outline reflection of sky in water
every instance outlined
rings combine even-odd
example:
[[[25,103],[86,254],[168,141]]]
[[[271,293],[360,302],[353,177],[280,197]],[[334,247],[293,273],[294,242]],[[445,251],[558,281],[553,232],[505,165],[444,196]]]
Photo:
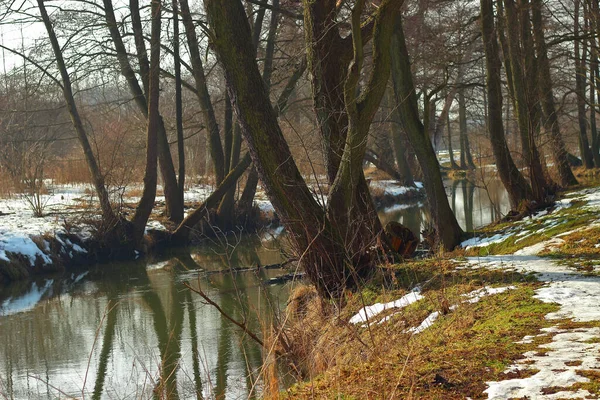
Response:
[[[507,213],[510,208],[508,194],[499,180],[488,182],[486,187],[476,187],[464,180],[445,181],[446,192],[451,207],[454,211],[459,224],[465,230],[473,230],[491,223]],[[426,203],[409,203],[389,207],[379,213],[380,218],[384,224],[390,221],[397,221],[411,229],[415,234],[423,231],[429,223],[429,215]]]
[[[101,398],[151,398],[153,389],[159,380],[161,359],[177,351],[165,350],[180,342],[180,355],[176,376],[178,393],[181,398],[194,398],[198,385],[195,377],[200,376],[202,393],[207,397],[214,397],[217,392],[225,392],[227,398],[245,398],[252,383],[247,377],[247,363],[256,368],[261,360],[259,348],[252,342],[245,340],[242,348],[240,330],[224,320],[216,309],[203,303],[198,295],[189,293],[178,276],[182,268],[175,260],[162,269],[146,269],[144,265],[116,265],[116,271],[92,271],[86,277],[72,276],[66,278],[67,284],[59,279],[25,285],[19,294],[15,288],[8,296],[0,290],[0,304],[11,310],[11,315],[0,316],[0,394],[19,399],[41,399],[71,396],[92,398],[99,375],[100,360],[104,357],[106,374]],[[245,312],[266,314],[268,309],[262,293],[260,280],[281,274],[278,270],[266,270],[258,277],[254,272],[206,275],[195,273],[184,281],[195,286],[200,285],[206,293],[226,311],[239,320],[244,319]],[[281,261],[279,252],[267,250],[258,238],[249,245],[242,242],[236,244],[239,259],[215,248],[195,252],[194,257],[203,269],[225,269],[227,265],[244,267],[251,260],[267,265]],[[287,299],[287,286],[266,286],[278,307]],[[196,346],[199,359],[194,366],[192,346]],[[171,327],[182,326],[180,334],[172,334]],[[188,256],[184,263],[189,268],[195,266]],[[254,322],[253,330],[260,333],[260,327]],[[108,309],[115,304],[112,314],[108,315]]]
[[[278,263],[282,259],[276,243],[270,242],[270,234],[242,239],[235,237],[193,250],[191,257],[183,255],[164,261],[158,260],[147,265],[133,264],[104,267],[82,274],[71,274],[63,279],[16,284],[0,289],[0,393],[19,399],[43,399],[70,396],[91,398],[97,384],[101,364],[105,367],[102,398],[150,398],[159,379],[162,356],[177,352],[170,345],[180,342],[180,355],[176,376],[178,393],[181,398],[194,398],[198,389],[207,398],[224,391],[227,398],[246,398],[252,383],[246,368],[247,363],[257,368],[261,361],[260,349],[250,340],[241,341],[240,330],[224,320],[218,312],[184,287],[183,282],[201,288],[227,312],[242,321],[246,313],[260,313],[263,317],[269,313],[260,281],[283,273],[276,270],[261,270],[262,276],[257,276],[254,271],[229,274],[205,272]],[[446,182],[449,199],[462,228],[483,226],[499,216],[491,202],[498,204],[500,213],[508,211],[507,194],[499,184],[489,185],[489,195],[484,189],[467,186],[462,182]],[[422,231],[428,219],[425,205],[394,205],[380,214],[384,223],[391,220],[399,221],[417,233]],[[266,286],[276,306],[282,306],[287,299],[287,286]],[[182,326],[180,334],[172,333],[172,326]],[[254,321],[253,330],[260,333],[260,326]],[[199,355],[198,363],[194,363],[193,353]],[[107,310],[115,304],[113,312],[107,315]]]

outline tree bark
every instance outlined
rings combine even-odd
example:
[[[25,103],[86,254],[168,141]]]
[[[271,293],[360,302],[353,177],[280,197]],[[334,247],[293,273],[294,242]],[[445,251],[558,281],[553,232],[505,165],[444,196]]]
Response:
[[[180,194],[172,158],[162,117],[159,116],[158,128],[158,147],[160,168],[163,179],[168,218],[175,222],[179,222],[183,217],[183,200]],[[147,120],[148,116],[148,101],[144,92],[141,87],[129,62],[128,54],[118,28],[111,0],[103,0],[106,21],[115,49],[121,73],[127,82],[136,104]],[[144,78],[145,71],[149,68],[147,60],[146,50],[144,45],[142,31],[133,36],[142,36],[141,40],[136,38],[136,46],[139,52],[138,57],[143,81],[146,87],[148,79]],[[136,0],[131,0],[130,4],[133,16],[139,13],[139,6]],[[135,32],[142,27],[136,27],[136,18],[132,17]]]
[[[446,114],[446,122],[448,137],[448,149],[450,160],[450,168],[454,170],[460,169],[457,163],[455,162],[454,157],[454,153],[452,143],[452,136],[451,123],[450,119],[449,114]]]
[[[538,62],[539,83],[538,88],[542,105],[545,131],[550,135],[550,142],[552,149],[553,156],[560,180],[560,184],[564,187],[575,185],[578,183],[571,170],[568,160],[565,144],[561,134],[554,99],[552,79],[550,72],[550,65],[547,54],[547,48],[545,40],[542,13],[542,0],[532,0],[532,23]]]
[[[176,128],[177,134],[178,156],[178,185],[180,198],[183,204],[185,186],[185,154],[184,139],[183,116],[182,87],[181,68],[180,49],[179,26],[179,16],[177,0],[172,0],[173,16],[173,52],[174,56],[175,84]]]
[[[505,139],[502,118],[502,95],[499,51],[497,38],[495,33],[493,11],[493,0],[480,0],[481,8],[481,18],[482,36],[486,60],[487,79],[486,86],[488,96],[488,124],[489,134],[499,176],[509,195],[511,208],[517,209],[522,202],[531,199],[533,194],[529,184],[514,163]]]
[[[393,83],[397,106],[400,112],[403,127],[420,163],[424,177],[424,185],[430,206],[433,222],[439,242],[448,250],[452,249],[459,244],[463,233],[449,205],[441,175],[438,161],[430,140],[419,117],[416,94],[411,72],[409,57],[405,41],[401,17],[397,17],[394,34],[392,38],[392,55],[391,62]]]
[[[589,146],[587,131],[587,121],[585,108],[586,104],[585,83],[586,77],[584,61],[580,49],[580,44],[579,40],[574,40],[575,66],[575,75],[577,100],[579,131],[579,140],[580,156],[586,169],[590,169],[594,167],[594,163],[592,153]],[[580,30],[579,16],[580,10],[580,0],[574,0],[574,36],[578,38]]]
[[[216,182],[218,186],[224,178],[225,170],[224,152],[220,136],[220,132],[214,109],[211,101],[199,48],[199,43],[187,0],[180,0],[182,19],[185,28],[193,74],[196,86],[196,91],[205,124],[208,130],[209,148],[211,157],[215,172]]]
[[[142,195],[132,219],[133,227],[133,240],[136,245],[141,244],[144,234],[147,221],[153,208],[156,194],[157,179],[158,139],[158,132],[161,121],[159,110],[159,102],[160,96],[159,87],[160,65],[161,41],[161,0],[152,0],[151,7],[152,22],[151,26],[150,59],[148,103],[147,137],[145,174],[143,179],[144,185]]]
[[[53,27],[44,4],[44,0],[37,0],[38,7],[49,38],[56,61],[57,67],[61,75],[63,96],[74,128],[83,151],[86,162],[90,172],[99,201],[102,212],[104,223],[111,227],[118,223],[118,220],[111,205],[109,196],[105,186],[104,177],[101,172],[94,154],[88,139],[87,134],[78,111],[73,94],[71,80],[64,61],[61,48],[59,44]]]
[[[538,96],[536,87],[537,81],[534,56],[531,40],[531,32],[526,0],[519,0],[519,6],[518,10],[513,0],[504,0],[504,5],[508,38],[508,53],[504,57],[509,60],[512,71],[512,82],[515,106],[522,146],[523,156],[528,167],[530,179],[534,200],[540,203],[545,201],[548,187],[543,172],[535,139],[539,128]]]
[[[330,297],[338,298],[345,287],[352,283],[353,269],[347,260],[344,247],[340,239],[335,233],[324,212],[313,197],[296,166],[278,123],[276,114],[271,104],[255,59],[253,46],[249,39],[251,33],[241,1],[203,0],[213,35],[213,46],[224,69],[229,92],[253,161],[270,200],[289,234],[294,248],[300,257],[302,266],[321,294]]]
[[[216,207],[223,197],[242,175],[251,163],[251,158],[248,152],[242,159],[230,172],[221,183],[198,208],[184,219],[172,235],[172,239],[177,242],[185,244],[189,240],[189,235],[194,226],[200,222],[204,218],[208,216],[209,210]]]
[[[310,1],[304,0],[304,10],[305,40],[307,44],[307,57],[313,92],[313,101],[323,145],[323,152],[328,180],[331,185],[334,181],[341,161],[341,157],[345,144],[348,119],[345,109],[343,90],[343,81],[346,75],[347,68],[352,56],[351,49],[338,33],[336,17],[337,11],[335,0]]]

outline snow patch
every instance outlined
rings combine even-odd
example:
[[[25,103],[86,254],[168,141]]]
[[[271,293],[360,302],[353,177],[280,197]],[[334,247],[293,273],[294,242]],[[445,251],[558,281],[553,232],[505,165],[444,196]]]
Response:
[[[360,311],[351,318],[350,318],[349,322],[353,324],[364,323],[386,310],[396,308],[403,308],[411,304],[424,298],[420,293],[420,289],[417,288],[399,299],[388,303],[377,303],[370,306],[363,307]]]

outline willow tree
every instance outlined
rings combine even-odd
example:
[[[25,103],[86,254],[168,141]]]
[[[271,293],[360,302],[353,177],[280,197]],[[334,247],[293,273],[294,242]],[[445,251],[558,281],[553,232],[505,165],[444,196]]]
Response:
[[[105,185],[104,176],[101,171],[88,138],[87,133],[82,120],[80,116],[73,92],[71,80],[55,31],[47,11],[43,0],[37,1],[41,17],[48,35],[62,82],[53,78],[54,81],[61,87],[66,105],[74,128],[83,151],[85,160],[91,175],[95,190],[98,196],[104,223],[110,227],[115,226],[119,222],[111,205],[109,195]]]
[[[538,88],[539,80],[536,72],[538,67],[533,45],[530,22],[529,4],[527,0],[519,0],[518,8],[514,0],[504,0],[504,7],[507,35],[507,51],[505,55],[505,62],[510,65],[512,76],[509,83],[512,87],[513,100],[521,141],[523,156],[528,169],[534,200],[543,203],[549,190],[549,186],[542,167],[538,148],[536,142],[536,137],[539,133],[540,127],[541,112],[539,101]]]
[[[129,4],[132,18],[132,28],[134,35],[136,51],[135,55],[138,62],[142,85],[140,85],[130,61],[129,54],[123,41],[115,15],[112,0],[103,0],[104,17],[113,43],[120,70],[128,85],[131,94],[137,107],[147,120],[149,120],[150,61],[148,59],[140,14],[139,1],[131,0]],[[157,147],[161,172],[163,179],[167,216],[174,222],[180,222],[183,218],[183,197],[177,179],[164,124],[162,117],[159,115],[156,125],[157,133]]]
[[[371,270],[373,260],[368,255],[373,249],[363,248],[358,251],[346,247],[345,238],[338,232],[347,232],[343,227],[336,226],[315,200],[299,171],[277,121],[277,115],[269,100],[269,96],[258,68],[250,38],[250,29],[243,6],[240,1],[203,0],[211,29],[212,43],[226,76],[228,90],[254,163],[269,198],[287,230],[305,271],[322,295],[338,297],[344,288],[358,284],[357,278]],[[362,40],[356,37],[351,40],[355,45],[354,62],[344,86],[345,100],[349,100],[350,104],[343,104],[353,112],[358,107],[378,107],[383,91],[376,87],[379,79],[386,83],[385,67],[377,67],[377,62],[385,62],[386,55],[376,55],[389,49],[389,42],[392,31],[387,25],[391,24],[402,2],[398,0],[384,0],[375,14],[373,29],[374,43],[381,43],[379,50],[374,45],[373,70],[380,70],[385,74],[379,78],[373,73],[363,96],[358,97],[350,89],[356,86],[362,55]],[[362,168],[356,172],[355,161],[364,157],[364,150],[360,148],[355,152],[348,153],[344,151],[340,161],[340,174],[336,174],[331,192],[346,197],[344,185],[355,187],[357,181],[347,181],[362,176]],[[348,143],[355,144],[362,134],[369,112],[363,116],[353,116]],[[355,10],[353,32],[357,32],[356,14]],[[340,214],[332,212],[334,219]],[[350,148],[344,140],[345,149]]]
[[[480,0],[481,6],[481,25],[486,64],[487,77],[486,86],[488,101],[488,127],[491,144],[499,176],[509,196],[511,206],[514,210],[523,202],[532,198],[532,191],[530,186],[515,164],[505,139],[502,115],[501,64],[499,54],[499,48],[494,21],[493,6],[493,0]]]
[[[129,248],[134,246],[139,248],[142,242],[145,227],[153,207],[156,194],[157,177],[158,139],[159,126],[161,122],[159,111],[159,77],[160,63],[161,5],[160,0],[153,0],[151,10],[152,15],[151,32],[151,58],[148,71],[148,110],[146,160],[143,193],[131,221],[127,223],[117,217],[112,208],[100,169],[87,137],[87,133],[81,120],[73,94],[70,76],[63,57],[63,50],[59,44],[51,21],[49,17],[43,0],[38,0],[38,7],[48,35],[62,80],[63,96],[71,117],[72,122],[79,139],[98,194],[105,224],[109,225],[110,239],[120,240],[119,245]]]
[[[400,112],[403,129],[407,136],[417,157],[424,176],[424,184],[431,212],[432,219],[438,239],[446,249],[452,249],[459,244],[463,233],[448,202],[437,158],[425,126],[419,116],[416,91],[413,81],[409,57],[402,24],[402,19],[399,15],[395,21],[391,51],[391,63],[393,83],[397,106]]]
[[[568,154],[560,130],[554,97],[550,65],[547,52],[547,47],[544,35],[544,30],[542,14],[542,0],[532,0],[532,25],[535,42],[535,46],[538,63],[539,85],[539,98],[542,106],[544,127],[546,131],[550,136],[550,142],[555,165],[557,169],[561,186],[567,186],[574,185],[578,183],[570,167],[568,159]]]

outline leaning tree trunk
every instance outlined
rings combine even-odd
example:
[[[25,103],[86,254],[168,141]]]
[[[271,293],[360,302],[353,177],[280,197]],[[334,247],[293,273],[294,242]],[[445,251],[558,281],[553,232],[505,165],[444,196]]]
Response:
[[[541,0],[532,0],[532,23],[535,40],[536,50],[538,61],[539,84],[538,86],[543,113],[545,130],[550,134],[550,142],[555,163],[560,180],[560,184],[565,187],[578,184],[577,180],[571,170],[568,160],[565,144],[561,134],[554,99],[551,74],[550,73],[550,65],[547,54],[547,48],[544,35],[542,16],[542,4]]]
[[[44,0],[38,0],[38,7],[50,41],[51,45],[62,80],[62,90],[69,114],[84,154],[85,159],[93,181],[96,192],[98,196],[103,218],[103,222],[109,227],[113,227],[118,221],[110,202],[109,196],[105,186],[104,177],[101,172],[88,139],[86,131],[78,111],[73,94],[70,77],[62,55],[62,50],[59,44],[53,27],[44,4]]]
[[[189,6],[187,0],[180,0],[182,19],[185,28],[191,65],[196,87],[196,92],[205,124],[208,130],[208,136],[210,155],[213,163],[217,186],[223,180],[226,172],[224,168],[225,164],[223,147],[220,137],[220,132],[215,112],[212,104],[210,95],[207,84],[199,46],[199,42],[196,33],[196,27],[192,19]]]
[[[393,83],[397,106],[401,114],[401,119],[404,129],[420,163],[424,177],[424,184],[430,206],[433,223],[439,240],[444,247],[449,250],[460,244],[462,231],[449,205],[442,179],[438,161],[430,140],[419,118],[417,99],[411,71],[409,58],[404,36],[401,17],[397,17],[394,34],[392,38],[392,53],[391,62]]]
[[[499,176],[509,195],[511,208],[516,209],[522,202],[532,198],[531,187],[514,163],[505,139],[502,120],[501,64],[499,56],[498,43],[494,28],[493,5],[493,0],[480,0],[481,6],[481,18],[482,36],[486,60],[487,79],[486,86],[488,96],[488,126],[491,143]]]
[[[277,116],[271,104],[255,59],[250,30],[244,9],[240,1],[203,0],[212,33],[213,45],[225,73],[229,92],[234,104],[235,110],[254,163],[270,200],[290,235],[290,239],[308,276],[323,296],[339,297],[344,289],[351,281],[353,267],[348,262],[343,244],[305,183],[293,159],[289,148],[277,121]]]

